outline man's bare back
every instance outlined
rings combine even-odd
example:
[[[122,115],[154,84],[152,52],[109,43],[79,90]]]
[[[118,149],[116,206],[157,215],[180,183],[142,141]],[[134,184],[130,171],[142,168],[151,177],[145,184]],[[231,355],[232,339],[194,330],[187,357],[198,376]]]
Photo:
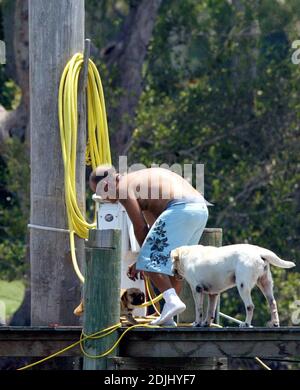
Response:
[[[98,187],[96,178],[105,173],[105,167],[99,167],[92,174],[90,180],[91,187],[99,195],[112,202],[119,201],[125,208],[133,224],[136,237],[141,246],[150,228],[165,209],[168,203],[174,199],[180,199],[201,198],[202,195],[195,189],[184,179],[179,175],[169,170],[162,168],[153,168],[143,169],[125,174],[118,174],[114,171],[102,180]]]
[[[153,219],[157,219],[159,215],[163,212],[170,200],[185,198],[183,199],[201,197],[201,194],[190,185],[187,181],[177,174],[169,170],[162,168],[151,168],[147,169],[144,169],[121,176],[119,183],[119,194],[127,189],[128,198],[134,197],[137,201],[146,218]],[[126,205],[126,200],[119,199],[122,204]]]

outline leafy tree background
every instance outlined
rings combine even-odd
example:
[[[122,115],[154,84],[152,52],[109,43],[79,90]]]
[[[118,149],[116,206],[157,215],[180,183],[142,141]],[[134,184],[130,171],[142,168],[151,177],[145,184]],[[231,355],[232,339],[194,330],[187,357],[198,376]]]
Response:
[[[299,127],[300,99],[299,95],[300,67],[291,63],[292,42],[300,37],[300,9],[298,0],[201,0],[163,0],[156,16],[154,29],[147,47],[147,54],[141,68],[142,93],[138,97],[134,113],[123,117],[116,116],[116,108],[124,93],[120,87],[120,69],[117,62],[112,64],[105,59],[117,49],[124,22],[132,10],[143,2],[135,0],[105,1],[86,0],[86,35],[91,38],[94,46],[92,50],[103,80],[108,111],[113,151],[120,147],[116,143],[120,128],[120,120],[128,122],[129,141],[126,147],[130,163],[141,162],[149,166],[153,163],[205,163],[205,197],[215,205],[210,210],[209,226],[223,227],[224,244],[247,242],[270,248],[283,258],[298,261],[300,245],[300,186]],[[21,277],[25,273],[26,233],[29,204],[29,167],[26,146],[22,137],[11,136],[1,145],[0,154],[0,278],[11,279]],[[299,279],[300,261],[296,270],[285,271],[272,268],[275,281],[275,291],[282,323],[291,325],[291,304],[300,297],[300,284]],[[5,71],[5,66],[0,66],[0,104],[8,110],[16,108],[20,100],[20,89]],[[221,310],[234,316],[245,311],[235,289],[222,295]],[[270,317],[260,291],[253,294],[256,307],[254,321],[255,325],[264,325]],[[0,40],[4,31],[0,29]]]
[[[26,247],[26,236],[29,213],[29,185],[30,181],[29,172],[29,164],[23,140],[16,137],[12,137],[0,143],[0,271],[1,279],[12,280],[24,277],[27,267],[25,259]],[[4,65],[0,65],[0,109],[15,110],[20,103],[21,96],[20,89],[16,83],[8,76]],[[2,1],[0,3],[0,40],[4,40],[3,28]]]

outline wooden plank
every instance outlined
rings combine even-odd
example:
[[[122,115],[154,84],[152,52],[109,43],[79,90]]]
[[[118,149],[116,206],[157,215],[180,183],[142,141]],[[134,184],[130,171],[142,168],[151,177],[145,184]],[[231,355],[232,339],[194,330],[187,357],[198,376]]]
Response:
[[[58,91],[61,75],[68,60],[77,52],[83,50],[84,30],[84,0],[64,0],[58,4],[57,0],[30,0],[29,5],[30,71],[30,113],[31,149],[31,224],[67,229],[67,221],[64,196],[64,182],[63,163],[61,155],[60,134],[58,122]],[[62,325],[74,325],[78,323],[78,318],[73,315],[73,308],[80,300],[80,284],[73,270],[70,254],[68,233],[62,232],[56,232],[44,230],[30,229],[31,280],[32,325],[48,325],[53,322]],[[77,194],[80,206],[84,207],[85,200],[83,180],[85,168],[82,164],[77,181]],[[84,252],[83,242],[76,249],[78,259],[82,259]],[[80,161],[84,160],[84,156],[78,156]],[[83,147],[79,153],[85,153]]]
[[[128,333],[125,340],[120,346],[119,356],[128,357],[150,357],[154,358],[159,357],[227,357],[231,356],[248,357],[290,357],[299,355],[300,349],[300,329],[292,328],[268,329],[264,328],[242,329],[229,328],[219,329],[212,329],[176,328],[170,329],[156,330],[138,329]]]
[[[43,327],[0,327],[0,356],[13,357],[44,357],[56,352],[73,343],[79,340],[81,329],[80,327],[53,328]],[[74,348],[65,352],[60,356],[81,356],[81,352],[79,347]]]
[[[118,355],[121,358],[145,359],[168,358],[202,358],[212,357],[216,358],[227,357],[273,357],[277,358],[294,357],[300,355],[300,328],[292,327],[284,327],[277,329],[260,328],[242,329],[236,328],[210,329],[186,327],[182,328],[166,328],[154,329],[138,328],[127,333],[121,342]],[[56,328],[42,327],[0,327],[0,356],[45,357],[79,340],[81,332],[81,327],[60,327]],[[81,356],[80,349],[77,347],[65,353],[61,356]],[[122,328],[117,332],[120,336],[127,328]],[[158,364],[153,359],[153,365]]]
[[[187,357],[163,358],[156,358],[155,361],[152,357],[148,358],[142,357],[137,358],[133,357],[114,357],[108,359],[108,369],[113,370],[151,370],[159,368],[166,370],[227,370],[227,358],[191,358]]]
[[[89,243],[86,248],[86,262],[85,273],[84,296],[84,333],[89,335],[120,322],[120,297],[121,243],[121,230],[99,230],[97,235],[94,231],[90,231]],[[85,350],[92,356],[98,355],[108,350],[114,343],[117,339],[119,333],[115,332],[107,337],[95,340],[87,340],[85,343]],[[87,370],[107,369],[107,359],[93,359],[85,356],[83,368]],[[101,247],[96,247],[95,237],[101,237]],[[116,348],[110,356],[115,356],[117,352]]]

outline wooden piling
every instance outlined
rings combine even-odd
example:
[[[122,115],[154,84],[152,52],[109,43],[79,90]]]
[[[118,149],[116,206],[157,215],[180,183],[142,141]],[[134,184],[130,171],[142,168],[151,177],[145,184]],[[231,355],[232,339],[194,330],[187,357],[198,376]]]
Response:
[[[67,230],[67,220],[64,191],[64,169],[61,151],[58,117],[58,90],[63,69],[71,57],[77,52],[82,52],[84,40],[84,0],[66,0],[62,1],[52,0],[43,1],[39,0],[29,0],[29,26],[30,90],[31,176],[31,212],[30,223],[36,227],[30,229],[31,284],[31,325],[38,326],[45,326],[52,324],[71,326],[78,324],[78,319],[73,313],[73,309],[80,298],[80,284],[73,270],[70,252],[69,237]],[[85,164],[77,164],[76,194],[79,206],[84,213],[85,197]],[[77,157],[78,162],[85,160],[85,134],[79,134]],[[84,240],[78,239],[76,243],[77,258],[82,260],[84,253]],[[85,117],[83,112],[79,120],[85,124]],[[59,229],[52,232],[51,228]]]
[[[120,271],[121,267],[120,263],[121,259],[121,230],[90,230],[89,239],[86,244],[86,258],[85,273],[84,296],[84,334],[91,334],[111,326],[120,322]],[[84,348],[87,353],[94,356],[101,354],[109,349],[117,339],[117,331],[110,335],[100,339],[93,339],[87,340],[84,344]],[[107,369],[107,358],[93,359],[84,356],[84,362],[83,369],[88,370],[103,370]],[[117,355],[117,349],[108,356],[112,357]]]

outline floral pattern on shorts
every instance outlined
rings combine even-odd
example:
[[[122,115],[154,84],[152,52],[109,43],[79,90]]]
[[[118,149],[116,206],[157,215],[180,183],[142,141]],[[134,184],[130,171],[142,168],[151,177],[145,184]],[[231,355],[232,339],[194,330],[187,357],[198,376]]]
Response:
[[[149,266],[156,268],[156,266],[161,265],[165,266],[168,261],[170,257],[170,250],[167,255],[163,253],[165,248],[169,246],[167,235],[165,228],[166,223],[160,219],[155,225],[154,230],[154,235],[147,238],[147,244],[151,245],[150,250],[150,262]]]
[[[159,273],[171,276],[173,275],[172,266],[172,260],[170,254],[173,249],[183,245],[194,245],[198,243],[207,221],[208,216],[208,212],[205,202],[201,203],[180,203],[169,206],[158,218],[150,229],[146,238],[141,248],[136,265],[136,269],[142,271]]]

